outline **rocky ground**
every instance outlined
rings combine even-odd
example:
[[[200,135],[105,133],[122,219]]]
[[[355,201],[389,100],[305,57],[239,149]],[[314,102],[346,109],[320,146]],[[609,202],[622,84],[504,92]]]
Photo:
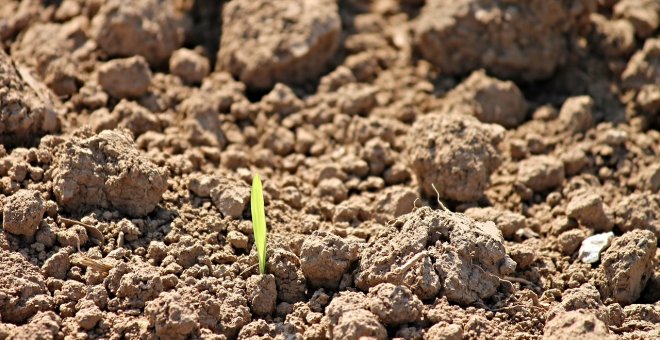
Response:
[[[543,339],[647,339],[660,337],[660,41],[660,2],[656,0],[284,0],[187,0],[66,0],[58,1],[0,1],[0,311],[0,339],[360,339]],[[249,204],[252,174],[263,178],[269,235],[267,275],[258,275]],[[581,244],[588,236],[612,231],[614,237],[595,263],[583,263],[578,256]]]

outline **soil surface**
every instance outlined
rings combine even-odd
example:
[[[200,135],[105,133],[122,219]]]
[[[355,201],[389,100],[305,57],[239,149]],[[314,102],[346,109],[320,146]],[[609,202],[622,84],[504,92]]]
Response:
[[[0,8],[0,339],[615,339],[660,339],[660,0],[295,0],[279,1],[255,0],[108,0],[4,0]],[[251,179],[258,172],[264,181],[268,238],[267,274],[259,275],[249,206]],[[584,263],[580,256],[583,240],[608,231],[615,235],[593,263]]]

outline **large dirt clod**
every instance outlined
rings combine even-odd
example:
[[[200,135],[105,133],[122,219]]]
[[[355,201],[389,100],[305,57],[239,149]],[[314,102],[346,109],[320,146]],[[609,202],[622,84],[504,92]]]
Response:
[[[160,128],[160,122],[155,114],[154,114],[144,107],[135,102],[123,99],[113,109],[110,120],[113,121],[108,128],[115,128],[116,126],[130,130],[136,138],[149,131],[158,131]],[[103,125],[96,127],[95,131],[101,131],[107,127]],[[108,122],[104,120],[103,122]]]
[[[645,192],[636,192],[625,197],[613,207],[616,225],[619,231],[626,232],[638,229],[643,229],[652,231],[655,234],[656,238],[660,238],[660,194]]]
[[[518,230],[522,229],[526,226],[525,221],[525,217],[521,214],[489,207],[482,208],[476,207],[474,208],[470,208],[465,211],[465,215],[477,221],[484,222],[492,221],[502,233],[505,239],[509,239],[513,238]]]
[[[248,187],[244,185],[230,186],[225,186],[219,185],[211,191],[211,196],[215,205],[224,216],[230,216],[238,219],[243,213],[249,201],[250,192]]]
[[[143,216],[154,210],[167,186],[167,169],[158,167],[143,157],[135,147],[129,132],[125,130],[106,130],[96,135],[87,134],[80,137],[76,137],[57,147],[52,170],[53,190],[60,206],[69,211],[85,210],[96,207],[115,208],[131,216]]]
[[[45,312],[39,312],[29,319],[29,322],[20,326],[16,326],[10,323],[0,323],[0,336],[1,336],[7,339],[24,339],[27,333],[34,339],[53,339],[57,337],[62,325],[62,320],[54,311],[47,311]]]
[[[578,311],[593,313],[599,320],[607,322],[610,318],[610,314],[606,306],[602,303],[599,291],[592,284],[586,284],[578,288],[567,289],[562,295],[562,301],[551,309],[546,315],[548,322],[557,317],[567,312]]]
[[[544,329],[544,339],[575,340],[573,339],[594,340],[608,340],[616,338],[611,335],[606,324],[591,313],[579,311],[570,311],[562,314],[547,323]]]
[[[246,282],[246,287],[247,297],[253,313],[260,316],[267,316],[273,313],[275,309],[276,301],[277,297],[276,284],[274,276],[269,274],[270,275],[254,275],[248,278]]]
[[[379,320],[385,325],[395,325],[407,323],[413,323],[419,321],[422,316],[423,305],[419,298],[412,293],[408,287],[400,285],[399,286],[388,283],[382,283],[370,289],[368,294],[367,307],[371,312],[378,316]]]
[[[228,3],[223,10],[223,26],[219,52],[217,59],[219,68],[230,72],[251,88],[264,90],[270,88],[277,82],[301,82],[317,75],[325,69],[325,64],[333,55],[338,46],[341,24],[335,0],[298,0],[286,2],[239,0]]]
[[[455,1],[429,0],[422,10],[416,25],[416,43],[423,56],[448,74],[463,74],[483,67],[494,75],[508,79],[513,78],[530,81],[548,78],[560,66],[564,64],[568,56],[568,46],[571,36],[579,28],[580,24],[596,6],[596,0],[584,0],[576,2],[557,0],[511,1],[465,0]]]
[[[4,51],[0,50],[0,143],[15,144],[17,140],[26,139],[49,132],[53,132],[59,127],[55,109],[46,87],[35,79],[25,70],[15,67],[11,59]]]
[[[144,312],[149,321],[149,325],[154,328],[156,335],[161,338],[174,339],[184,339],[188,336],[195,334],[199,328],[199,317],[194,311],[188,298],[177,292],[165,292],[156,299],[147,303]]]
[[[636,35],[641,38],[649,37],[660,26],[660,3],[654,0],[622,0],[617,2],[613,9],[614,17],[625,19],[633,25]]]
[[[91,35],[101,49],[109,55],[115,57],[128,57],[141,54],[152,65],[162,65],[166,63],[173,51],[180,47],[184,39],[183,23],[174,12],[171,3],[154,0],[139,1],[127,3],[120,0],[105,1],[92,20],[91,27]]]
[[[464,339],[463,333],[463,329],[460,325],[452,324],[438,323],[429,328],[427,332],[424,335],[424,339],[427,340],[443,339],[444,340],[460,340]]]
[[[599,14],[591,14],[590,19],[594,27],[594,31],[591,39],[596,42],[595,44],[601,53],[611,57],[626,56],[635,48],[635,28],[628,20],[608,20],[606,17]]]
[[[443,101],[443,106],[441,111],[449,113],[453,112],[472,115],[478,118],[481,122],[499,124],[507,128],[513,128],[519,125],[525,118],[528,108],[528,104],[519,88],[512,81],[503,81],[490,77],[482,70],[474,72],[464,81],[446,95]]]
[[[45,204],[40,192],[33,190],[28,190],[22,189],[10,197],[4,205],[3,210],[3,220],[2,227],[7,232],[16,235],[21,235],[30,237],[34,235],[38,228],[40,222],[46,210]]]
[[[98,83],[111,95],[118,98],[138,98],[147,93],[151,80],[151,72],[148,64],[144,58],[140,56],[130,57],[131,58],[115,59],[110,61],[100,66],[98,72]]]
[[[518,178],[519,182],[531,189],[538,192],[543,191],[557,187],[561,185],[565,178],[565,172],[563,163],[559,160],[553,157],[544,155],[539,155],[528,158],[519,163]]]
[[[348,243],[338,236],[325,232],[319,231],[315,231],[310,237],[306,238],[302,245],[301,252],[301,268],[308,283],[313,287],[322,287],[330,289],[334,289],[338,286],[343,275],[347,271],[349,267],[358,257],[358,248],[357,244]]]
[[[597,279],[599,283],[598,287],[603,298],[611,298],[621,304],[630,304],[637,300],[648,281],[651,277],[656,266],[656,257],[657,239],[652,232],[645,230],[633,230],[614,240],[611,245],[602,255],[601,265],[598,270]]]
[[[39,268],[30,263],[21,255],[17,253],[0,249],[0,314],[3,322],[21,323],[39,311],[47,310],[51,308],[52,300],[47,290],[45,280]]]
[[[118,266],[110,270],[109,275],[105,278],[104,283],[110,293],[116,297],[108,302],[116,308],[144,308],[146,303],[158,297],[160,293],[164,290],[164,285],[161,271],[157,268],[144,263],[140,263],[136,266],[137,270],[131,270],[128,265],[123,263]]]
[[[102,319],[103,315],[102,311],[99,308],[92,300],[85,299],[79,301],[76,305],[77,312],[75,317],[78,324],[82,329],[89,330],[94,328],[98,322]]]
[[[248,205],[250,200],[250,187],[242,180],[234,176],[198,176],[190,178],[189,187],[191,191],[200,196],[205,197],[210,197],[213,203],[224,216],[229,216],[233,218],[240,218]]]
[[[170,58],[169,63],[170,71],[181,78],[184,82],[192,84],[199,84],[207,76],[210,70],[210,65],[209,60],[205,57],[192,50],[183,48],[175,51]]]
[[[220,338],[235,339],[241,329],[251,321],[250,310],[244,297],[223,288],[219,282],[213,283],[214,289],[206,286],[210,283],[206,282],[196,288],[186,287],[181,287],[174,291],[164,292],[152,301],[148,302],[145,308],[145,315],[148,321],[146,325],[152,328],[148,331],[153,334],[154,330],[160,338],[184,339],[194,337],[199,337],[199,332],[203,331],[216,333]]]
[[[567,99],[563,104],[559,113],[559,120],[563,128],[570,131],[579,132],[584,132],[593,124],[592,109],[594,105],[594,102],[592,98],[588,96],[575,96]]]
[[[423,192],[430,197],[436,197],[436,188],[441,197],[459,201],[475,201],[482,197],[484,191],[489,183],[490,174],[495,171],[501,161],[496,146],[502,138],[504,130],[501,126],[493,124],[485,124],[470,116],[453,114],[446,115],[436,114],[428,114],[417,121],[409,132],[406,152],[409,158],[409,162]]]
[[[29,27],[12,46],[11,54],[13,59],[22,65],[29,67],[56,94],[62,96],[71,95],[75,93],[81,80],[86,77],[81,67],[89,56],[86,31],[88,30],[89,22],[87,18],[80,17],[61,24],[55,23],[37,23]]]
[[[340,317],[339,322],[336,326],[334,326],[331,339],[338,339],[357,340],[367,338],[381,340],[387,339],[387,331],[383,325],[379,323],[377,317],[373,313],[359,308],[358,310],[348,311]]]
[[[383,324],[379,321],[377,316],[368,310],[368,299],[363,293],[357,292],[343,292],[335,296],[335,297],[325,310],[329,320],[330,326],[328,334],[331,339],[359,339],[362,337],[372,337],[378,339],[387,339],[387,332]],[[378,301],[373,301],[374,305]]]
[[[635,53],[630,59],[624,71],[621,76],[624,88],[641,89],[643,86],[648,85],[658,84],[660,79],[660,39],[648,39],[644,44],[643,48]]]
[[[603,232],[610,231],[613,226],[613,219],[608,207],[604,204],[600,195],[591,193],[583,193],[572,198],[567,207],[566,213],[569,217],[577,219],[581,224],[593,229],[598,232]]]
[[[268,255],[267,266],[269,273],[274,274],[277,288],[277,298],[281,301],[293,303],[303,300],[305,296],[306,288],[306,281],[300,266],[301,266],[300,259],[293,253],[287,250],[280,248],[276,248],[268,251]]]
[[[377,236],[360,254],[361,259],[355,277],[356,287],[364,290],[382,283],[390,283],[407,286],[421,299],[431,298],[415,271],[424,270],[423,276],[436,279],[440,294],[446,296],[449,301],[462,304],[470,304],[487,298],[495,294],[500,285],[501,277],[510,273],[515,269],[515,262],[506,254],[501,233],[492,222],[483,223],[475,221],[465,215],[443,211],[434,211],[426,207],[400,217],[392,223],[388,229]],[[427,255],[435,265],[429,268],[425,265]]]
[[[636,93],[636,103],[642,110],[652,114],[660,114],[660,38],[651,38],[646,40],[642,49],[637,51],[630,59],[625,69],[621,75],[622,84],[624,88],[632,90]]]
[[[186,139],[193,145],[205,145],[223,148],[227,144],[227,139],[220,126],[221,124],[219,117],[218,107],[220,106],[220,99],[205,92],[195,92],[179,104],[179,110],[184,114],[185,118],[182,124],[183,130],[182,136]]]

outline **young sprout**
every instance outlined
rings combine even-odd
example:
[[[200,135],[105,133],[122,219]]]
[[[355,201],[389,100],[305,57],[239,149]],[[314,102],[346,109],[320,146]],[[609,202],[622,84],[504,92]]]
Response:
[[[251,212],[252,216],[254,237],[258,255],[259,265],[259,270],[261,274],[265,274],[266,268],[266,225],[262,184],[258,174],[256,174],[253,179],[251,197]]]

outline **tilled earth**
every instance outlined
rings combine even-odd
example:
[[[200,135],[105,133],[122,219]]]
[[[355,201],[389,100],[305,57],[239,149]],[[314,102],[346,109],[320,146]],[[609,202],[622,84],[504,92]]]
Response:
[[[65,0],[59,1],[3,0],[0,11],[0,339],[363,339],[540,339],[648,339],[660,337],[660,74],[660,0],[231,0]],[[263,178],[269,235],[267,275],[259,275],[249,206],[251,178],[257,172]],[[615,237],[596,263],[584,264],[578,256],[582,241],[591,235],[612,231]]]

